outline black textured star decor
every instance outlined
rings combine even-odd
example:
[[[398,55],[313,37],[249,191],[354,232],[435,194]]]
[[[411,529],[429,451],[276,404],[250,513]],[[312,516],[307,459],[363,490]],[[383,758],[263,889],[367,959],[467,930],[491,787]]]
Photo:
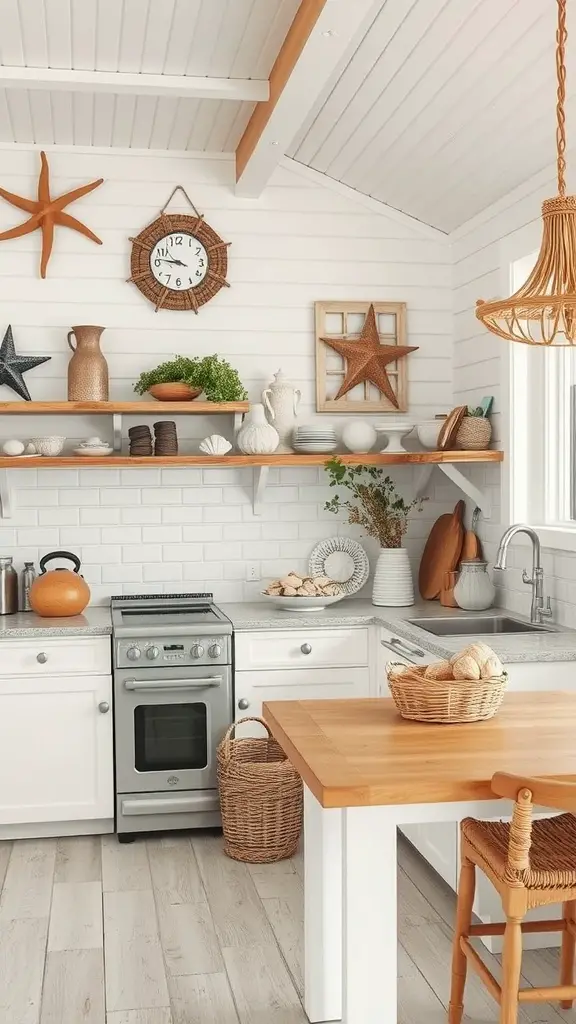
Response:
[[[50,360],[50,356],[39,357],[16,355],[11,325],[9,325],[4,336],[0,349],[0,385],[5,385],[9,387],[24,400],[31,401],[31,397],[23,377],[23,373]]]

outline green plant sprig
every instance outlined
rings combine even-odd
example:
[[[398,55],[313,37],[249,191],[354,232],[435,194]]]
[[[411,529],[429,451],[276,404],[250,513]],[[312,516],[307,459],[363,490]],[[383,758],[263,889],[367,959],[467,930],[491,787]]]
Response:
[[[134,391],[142,396],[151,386],[162,383],[183,382],[194,388],[201,388],[208,400],[213,402],[240,401],[248,399],[247,393],[239,377],[238,371],[227,362],[215,355],[189,358],[184,356],[177,356],[172,360],[161,363],[154,369],[142,372],[138,380],[134,385]]]
[[[398,548],[402,546],[402,539],[408,529],[408,517],[413,508],[421,512],[424,499],[416,498],[408,503],[397,493],[393,480],[388,476],[383,476],[383,470],[376,466],[346,465],[336,456],[325,463],[325,469],[330,479],[330,487],[344,487],[352,493],[352,500],[344,500],[338,493],[325,503],[325,509],[336,514],[342,509],[348,510],[348,523],[360,525],[368,535],[377,539],[383,548]]]

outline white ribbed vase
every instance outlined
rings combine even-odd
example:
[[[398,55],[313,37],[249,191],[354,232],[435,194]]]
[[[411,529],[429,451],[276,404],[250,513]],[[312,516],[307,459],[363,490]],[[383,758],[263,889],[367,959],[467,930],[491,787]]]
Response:
[[[396,607],[409,606],[414,604],[414,592],[412,574],[407,551],[403,548],[381,548],[374,575],[372,603],[377,606]]]

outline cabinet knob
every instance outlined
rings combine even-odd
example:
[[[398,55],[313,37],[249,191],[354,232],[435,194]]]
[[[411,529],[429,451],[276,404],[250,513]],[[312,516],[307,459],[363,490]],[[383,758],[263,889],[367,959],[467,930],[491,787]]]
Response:
[[[48,661],[48,656],[45,652],[41,652],[37,654],[37,660],[40,664],[44,664]]]
[[[301,651],[304,655],[308,655],[312,652],[312,648],[310,644],[309,643],[305,643],[301,645]]]
[[[246,710],[250,707],[249,702],[246,698],[241,698],[238,702],[238,708],[241,710]]]
[[[109,712],[110,708],[110,705],[107,701],[103,701],[98,704],[98,709],[100,713],[104,714]]]

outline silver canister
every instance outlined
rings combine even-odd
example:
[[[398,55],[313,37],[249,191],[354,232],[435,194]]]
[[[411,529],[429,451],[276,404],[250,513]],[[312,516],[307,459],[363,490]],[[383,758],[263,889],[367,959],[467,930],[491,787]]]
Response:
[[[31,587],[36,577],[35,567],[33,562],[25,562],[24,567],[21,573],[20,600],[20,610],[25,611],[32,611],[31,607],[29,597]]]
[[[16,571],[13,567],[13,561],[12,557],[0,557],[0,615],[16,614],[18,610],[18,575]]]

